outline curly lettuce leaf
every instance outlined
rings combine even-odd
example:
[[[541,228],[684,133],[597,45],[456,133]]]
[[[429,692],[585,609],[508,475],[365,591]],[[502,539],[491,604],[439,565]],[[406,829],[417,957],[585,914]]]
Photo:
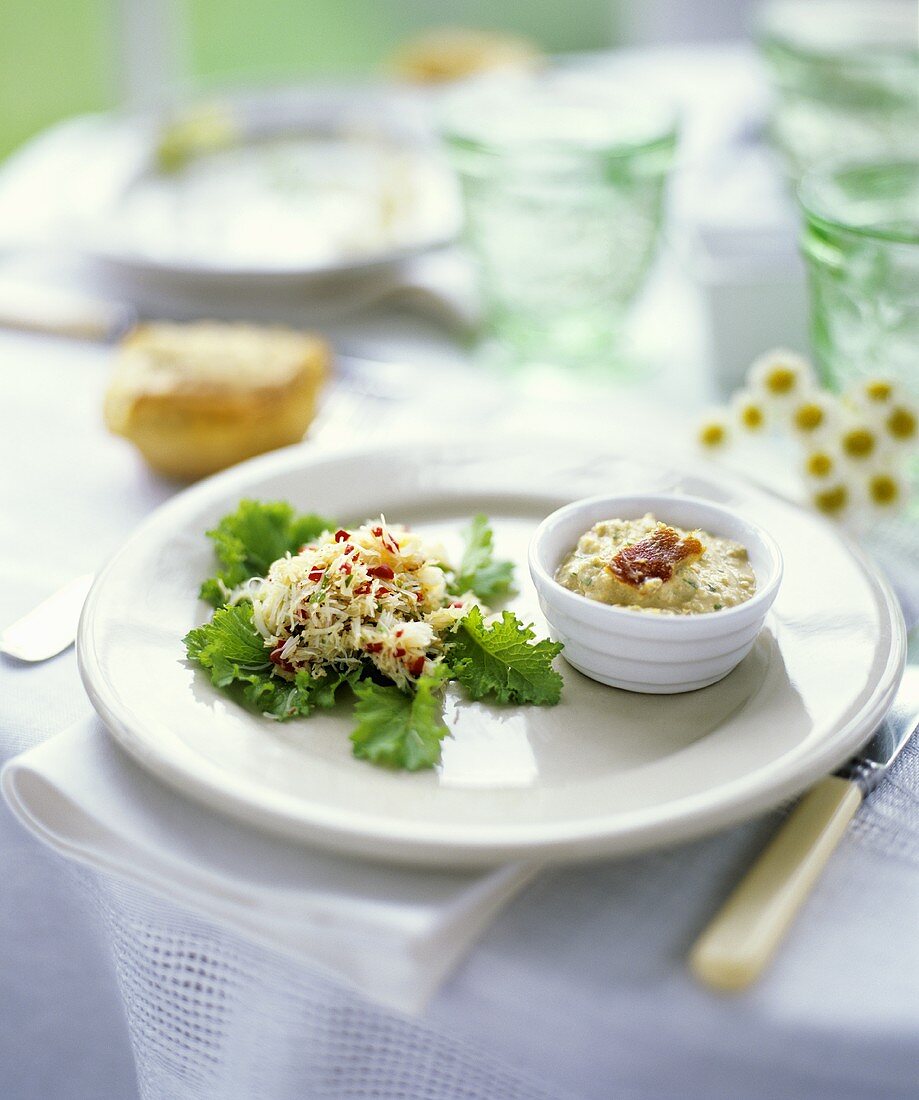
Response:
[[[469,527],[464,531],[465,547],[460,564],[449,586],[450,593],[461,594],[470,591],[488,604],[496,598],[513,593],[513,562],[495,559],[493,549],[493,533],[485,514],[478,514],[473,519]]]
[[[314,709],[333,707],[337,689],[351,678],[345,673],[330,673],[316,680],[307,671],[301,670],[291,682],[276,675],[262,638],[252,624],[252,607],[247,602],[217,610],[210,622],[189,632],[184,640],[188,657],[209,672],[212,683],[218,688],[235,690],[249,707],[272,718],[283,721],[298,716],[308,716]]]
[[[273,668],[263,639],[253,625],[253,610],[250,604],[245,603],[217,610],[211,621],[190,631],[184,638],[188,657],[210,672],[212,681],[216,687],[225,687],[245,673],[271,672]]]
[[[512,612],[505,611],[500,619],[491,626],[486,626],[479,608],[473,606],[455,628],[448,641],[447,656],[454,675],[471,697],[476,700],[491,696],[503,703],[527,703],[539,705],[554,705],[559,702],[563,679],[551,663],[562,650],[562,645],[546,639],[533,643],[534,633],[531,627],[524,626]]]
[[[288,552],[296,553],[303,544],[336,527],[334,522],[314,514],[297,515],[291,505],[285,502],[265,502],[242,500],[236,511],[222,518],[216,527],[206,533],[214,542],[216,555],[223,568],[216,575],[203,582],[200,591],[200,598],[218,607],[226,602],[229,591],[251,577],[264,575],[273,562]]]
[[[442,667],[433,673],[419,678],[414,694],[409,695],[394,687],[384,687],[366,680],[353,686],[357,701],[355,712],[358,723],[351,735],[354,756],[385,767],[414,771],[432,767],[441,760],[441,742],[449,732],[443,722],[439,693],[450,672]]]

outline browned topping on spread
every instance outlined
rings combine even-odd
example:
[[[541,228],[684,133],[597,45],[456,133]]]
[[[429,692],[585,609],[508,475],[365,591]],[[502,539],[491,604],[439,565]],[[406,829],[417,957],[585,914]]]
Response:
[[[704,545],[692,535],[683,536],[671,527],[661,524],[650,535],[637,542],[625,545],[613,558],[606,568],[622,583],[637,588],[652,578],[657,578],[664,582],[670,580],[677,567],[698,560],[704,552]]]

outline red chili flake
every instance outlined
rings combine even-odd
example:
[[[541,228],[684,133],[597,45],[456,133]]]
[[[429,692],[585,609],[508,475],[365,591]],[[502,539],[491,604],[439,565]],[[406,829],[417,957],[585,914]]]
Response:
[[[342,529],[336,531],[334,538],[336,542],[347,541],[350,537],[350,533]]]
[[[344,562],[340,567],[340,572],[350,575],[352,572],[352,568],[350,563]]]
[[[354,595],[361,595],[369,593],[371,590],[371,584],[368,582],[364,582],[354,588]]]
[[[408,665],[408,670],[411,675],[415,677],[419,677],[424,669],[426,659],[423,655],[418,657]]]
[[[396,659],[405,656],[406,651],[403,647],[399,647],[394,650],[393,655]]]
[[[452,607],[457,608],[462,608],[464,604],[460,601],[454,601],[451,605]]]
[[[388,536],[384,541],[384,546],[389,552],[394,554],[398,552],[400,548],[398,542]]]
[[[383,564],[368,568],[368,574],[379,579],[394,579],[394,571],[390,566]]]
[[[372,642],[366,644],[364,648],[369,653],[376,653],[380,652],[383,648],[383,644],[380,642]]]
[[[321,580],[324,574],[324,569],[316,568],[312,568],[308,574],[308,579],[312,581],[316,581]]]
[[[348,542],[343,548],[342,553],[347,554],[354,552],[354,546]]]
[[[380,596],[390,594],[390,589],[382,585],[377,588],[377,595]]]
[[[402,637],[404,633],[404,630],[400,629],[395,632],[395,637],[398,638]]]
[[[371,533],[374,537],[381,538],[383,534],[382,527],[379,526],[372,528]]]
[[[270,661],[286,672],[291,673],[294,671],[293,666],[285,659],[281,655],[285,643],[281,643],[270,653],[269,657]]]

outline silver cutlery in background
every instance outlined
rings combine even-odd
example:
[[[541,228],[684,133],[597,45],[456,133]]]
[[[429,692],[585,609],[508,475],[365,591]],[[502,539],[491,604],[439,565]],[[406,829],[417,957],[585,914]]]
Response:
[[[111,344],[128,331],[137,321],[136,311],[128,304],[85,294],[21,275],[0,273],[0,328]]]
[[[75,640],[81,611],[94,578],[92,574],[84,574],[68,582],[27,614],[0,632],[0,651],[23,662],[39,662],[55,656],[69,647]]]

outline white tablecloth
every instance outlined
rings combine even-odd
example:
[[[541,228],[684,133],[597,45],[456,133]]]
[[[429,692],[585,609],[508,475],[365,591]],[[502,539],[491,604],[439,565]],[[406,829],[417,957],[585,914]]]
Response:
[[[724,999],[695,987],[682,966],[687,947],[773,824],[764,820],[679,850],[617,863],[546,873],[502,914],[419,1021],[373,1006],[331,978],[115,881],[79,872],[48,854],[0,809],[0,1096],[21,1100],[126,1100],[135,1094],[132,1046],[142,1095],[159,1100],[262,1098],[453,1100],[585,1100],[589,1098],[861,1098],[915,1096],[919,1090],[919,751],[912,750],[858,818],[766,980],[745,996]],[[0,361],[6,383],[0,458],[4,488],[0,513],[0,571],[4,622],[27,610],[58,584],[97,565],[172,488],[151,477],[122,442],[107,437],[98,420],[107,353],[46,339],[0,335]],[[62,729],[89,710],[71,653],[32,669],[0,660],[0,756],[7,757]]]

